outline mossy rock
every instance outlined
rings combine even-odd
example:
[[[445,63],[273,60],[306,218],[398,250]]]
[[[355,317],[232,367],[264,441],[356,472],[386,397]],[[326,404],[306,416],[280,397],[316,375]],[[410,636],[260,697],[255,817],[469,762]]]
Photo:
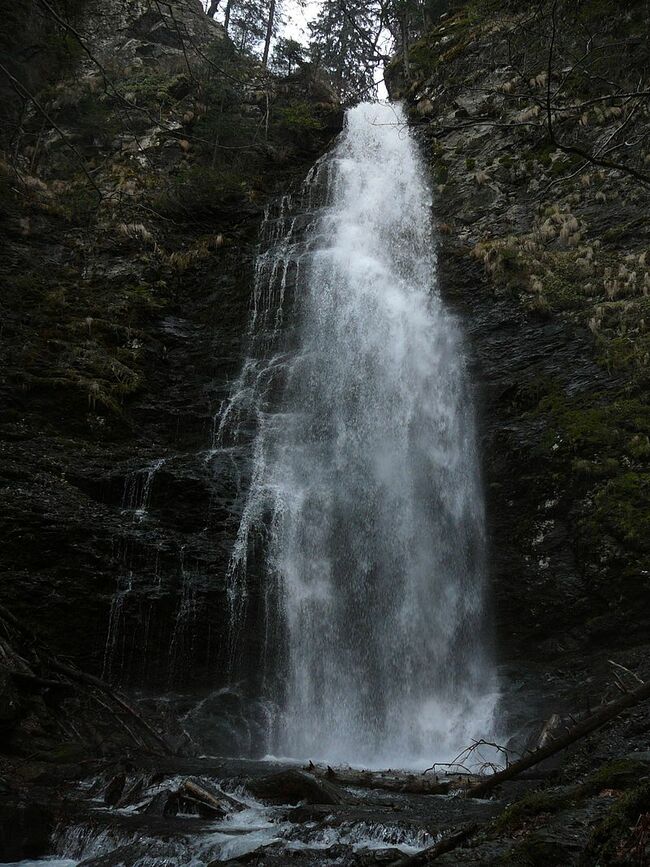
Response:
[[[611,395],[594,393],[588,394],[575,401],[568,400],[560,391],[553,390],[541,398],[535,413],[549,417],[549,428],[548,447],[555,443],[557,431],[562,439],[562,450],[593,460],[595,456],[619,458],[633,437],[645,434],[650,428],[650,406],[640,398],[619,397],[613,399]]]
[[[530,793],[508,807],[494,820],[491,831],[499,835],[510,834],[523,827],[527,827],[531,821],[543,815],[552,816],[569,809],[583,805],[588,799],[598,795],[605,790],[626,790],[639,785],[640,780],[647,772],[650,766],[650,754],[644,753],[637,758],[627,757],[609,762],[587,776],[584,781],[573,785],[546,789]],[[534,845],[534,852],[541,845],[540,851],[545,851],[542,841],[529,838]],[[512,863],[530,863],[516,861]]]
[[[511,848],[505,855],[502,863],[509,865],[521,865],[521,867],[561,867],[572,862],[577,848],[570,839],[564,840],[551,838],[543,832],[531,832],[524,841]]]
[[[518,828],[532,818],[541,814],[555,813],[569,806],[579,798],[579,792],[577,787],[565,787],[556,789],[547,789],[530,793],[508,807],[503,812],[494,822],[494,830],[498,833],[509,833]]]
[[[594,532],[604,529],[621,542],[643,552],[650,553],[650,473],[628,472],[609,481],[594,497],[593,511],[589,519],[589,527]]]
[[[601,461],[593,461],[582,459],[573,460],[571,467],[572,471],[576,475],[594,479],[611,477],[617,475],[621,466],[619,461],[614,458],[607,458]]]
[[[604,865],[615,864],[641,864],[645,858],[644,828],[648,823],[639,821],[650,813],[650,782],[644,782],[620,798],[612,807],[605,818],[594,829],[589,840],[585,855],[589,863]]]
[[[155,196],[153,204],[156,209],[164,214],[177,215],[185,215],[195,221],[212,216],[216,216],[240,207],[247,194],[247,182],[238,172],[212,168],[207,166],[196,165],[184,167],[172,181],[168,189]]]

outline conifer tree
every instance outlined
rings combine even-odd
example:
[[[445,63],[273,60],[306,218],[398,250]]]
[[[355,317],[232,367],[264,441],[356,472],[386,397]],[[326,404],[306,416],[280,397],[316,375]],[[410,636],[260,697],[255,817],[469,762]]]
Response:
[[[274,72],[285,75],[290,75],[298,67],[306,61],[306,48],[299,42],[291,38],[279,37],[274,45],[271,57],[271,68]]]
[[[374,73],[378,63],[385,58],[380,48],[380,42],[384,25],[383,7],[379,0],[326,0],[317,17],[310,26],[311,35],[310,46],[312,60],[329,75],[340,98],[345,104],[371,96],[374,89]]]

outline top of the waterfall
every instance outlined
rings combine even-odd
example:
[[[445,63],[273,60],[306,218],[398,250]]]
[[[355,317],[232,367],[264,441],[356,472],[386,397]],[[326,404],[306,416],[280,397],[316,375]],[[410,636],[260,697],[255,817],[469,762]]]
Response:
[[[346,129],[354,134],[383,140],[384,144],[394,138],[409,141],[410,135],[407,126],[407,120],[401,104],[385,102],[366,102],[349,109],[346,114]]]
[[[373,124],[394,126],[405,126],[407,122],[401,102],[377,101],[368,101],[356,105],[348,110],[347,114],[349,118],[361,118]]]
[[[338,255],[353,262],[355,267],[373,275],[363,284],[372,291],[382,284],[388,292],[392,286],[405,281],[411,291],[431,292],[434,265],[431,217],[431,192],[420,154],[399,104],[367,102],[347,110],[345,130],[334,153],[336,164],[333,197],[323,220],[331,227]]]

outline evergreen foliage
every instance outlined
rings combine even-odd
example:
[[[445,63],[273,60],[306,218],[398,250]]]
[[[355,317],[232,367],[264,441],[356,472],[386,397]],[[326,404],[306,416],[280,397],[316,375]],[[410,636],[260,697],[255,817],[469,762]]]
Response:
[[[290,75],[306,61],[306,49],[302,44],[291,38],[279,37],[275,43],[271,57],[271,68],[273,72],[282,75]]]
[[[230,16],[228,24],[228,33],[236,47],[241,51],[252,52],[264,39],[266,31],[267,3],[263,0],[238,0],[230,5]]]
[[[379,45],[382,35],[384,17],[381,3],[364,0],[329,0],[322,5],[318,15],[310,26],[311,34],[310,49],[313,62],[326,72],[342,102],[351,103],[371,97],[374,87],[374,71],[382,57]]]

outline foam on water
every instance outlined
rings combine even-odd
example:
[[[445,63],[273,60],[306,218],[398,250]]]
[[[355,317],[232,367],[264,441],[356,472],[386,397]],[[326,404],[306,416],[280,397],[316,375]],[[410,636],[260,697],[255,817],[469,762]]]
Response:
[[[402,826],[399,815],[394,823],[337,821],[331,816],[332,826],[327,820],[294,823],[286,819],[287,807],[273,807],[256,800],[244,788],[230,780],[223,781],[209,780],[210,785],[228,792],[246,805],[243,810],[233,812],[221,819],[206,822],[195,815],[179,815],[186,823],[180,832],[171,819],[165,833],[148,830],[146,826],[136,829],[114,823],[102,828],[101,822],[90,820],[82,824],[61,828],[55,833],[54,845],[57,853],[71,857],[20,862],[20,867],[71,867],[88,858],[99,858],[118,851],[136,867],[165,867],[170,864],[187,865],[202,867],[215,861],[239,858],[253,851],[272,845],[278,849],[298,849],[318,853],[336,844],[348,846],[353,850],[394,847],[409,855],[435,842],[435,837],[424,830]],[[117,810],[122,816],[132,816],[161,789],[161,785],[152,785],[143,792],[143,801],[132,809]],[[98,801],[96,811],[99,817],[113,812]],[[173,788],[181,779],[170,778],[165,785]],[[192,821],[196,821],[196,832],[191,831]],[[321,863],[316,856],[313,863]]]

